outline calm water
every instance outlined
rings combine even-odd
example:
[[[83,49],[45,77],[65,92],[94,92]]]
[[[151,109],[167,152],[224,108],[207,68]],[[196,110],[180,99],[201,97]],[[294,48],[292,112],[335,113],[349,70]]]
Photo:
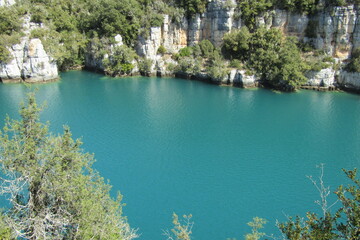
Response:
[[[193,239],[212,239],[241,238],[251,229],[246,225],[255,215],[269,220],[265,232],[279,234],[274,225],[276,220],[285,221],[285,214],[305,216],[307,210],[320,210],[313,202],[319,198],[316,190],[305,176],[318,174],[317,164],[325,163],[325,181],[334,190],[337,185],[347,182],[340,168],[360,167],[360,96],[343,93],[323,93],[307,91],[291,94],[281,94],[262,89],[250,90],[210,85],[203,83],[178,79],[154,78],[131,78],[113,79],[86,72],[68,72],[63,74],[60,82],[38,85],[38,102],[47,101],[47,107],[42,115],[42,119],[51,121],[51,131],[60,132],[63,124],[70,125],[75,137],[83,137],[85,151],[94,152],[97,160],[95,166],[105,178],[110,179],[114,192],[120,190],[127,204],[124,211],[133,227],[138,228],[142,235],[140,239],[150,240],[165,239],[162,235],[162,229],[171,229],[171,213],[192,214],[194,223]],[[0,118],[4,120],[6,112],[17,118],[18,105],[27,90],[23,84],[0,85]]]

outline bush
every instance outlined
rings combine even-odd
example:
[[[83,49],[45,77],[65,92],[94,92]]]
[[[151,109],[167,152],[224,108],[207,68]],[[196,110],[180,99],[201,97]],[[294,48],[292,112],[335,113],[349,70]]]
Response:
[[[279,88],[284,85],[289,85],[292,87],[298,86],[305,81],[304,73],[307,67],[300,55],[296,40],[292,38],[285,39],[280,30],[273,28],[268,30],[264,28],[258,28],[254,33],[250,33],[247,28],[244,27],[237,31],[232,32],[224,36],[224,48],[228,55],[232,58],[240,60],[246,63],[246,67],[255,71],[262,81],[274,87]],[[234,62],[238,64],[240,62]]]
[[[241,69],[242,68],[242,64],[241,61],[237,59],[234,59],[230,61],[230,65],[229,66],[233,68]]]
[[[234,58],[239,59],[244,61],[247,57],[248,59],[250,41],[251,35],[247,27],[242,27],[238,30],[232,31],[224,35],[223,41],[224,41],[223,45],[226,53],[230,58]]]
[[[114,51],[113,51],[109,57],[109,58],[103,60],[103,66],[104,64],[106,74],[113,76],[123,75],[125,74],[129,74],[134,67],[132,63],[136,55],[136,53],[130,48],[124,45],[116,47],[115,47]]]
[[[15,32],[19,32],[21,28],[22,24],[21,17],[19,14],[18,10],[13,6],[9,7],[0,7],[0,33],[10,35]]]
[[[360,48],[356,48],[353,52],[351,56],[350,62],[345,66],[345,70],[351,72],[360,72]]]
[[[193,53],[193,51],[191,47],[185,47],[181,49],[180,48],[179,54],[178,52],[179,57],[190,57]]]
[[[272,6],[272,1],[264,0],[245,0],[239,2],[239,6],[241,11],[241,18],[245,21],[245,25],[252,31],[255,30],[256,24],[256,17],[267,10],[269,10]]]
[[[138,64],[139,70],[141,74],[145,74],[145,75],[151,72],[151,69],[153,62],[151,59],[143,58],[138,61]]]
[[[187,16],[189,18],[193,16],[197,13],[201,13],[205,12],[207,3],[209,1],[205,0],[178,0],[177,3],[180,7],[184,8]]]
[[[214,54],[214,56],[210,62],[210,64],[207,68],[207,72],[211,78],[215,81],[219,82],[223,80],[228,74],[228,69],[227,71],[226,65],[224,61],[218,52],[216,51]]]
[[[207,40],[203,40],[198,44],[201,50],[202,56],[206,57],[210,57],[213,53],[215,49],[214,45],[210,41],[206,39]]]
[[[157,51],[157,54],[163,55],[164,54],[167,52],[166,48],[162,45],[161,44]]]

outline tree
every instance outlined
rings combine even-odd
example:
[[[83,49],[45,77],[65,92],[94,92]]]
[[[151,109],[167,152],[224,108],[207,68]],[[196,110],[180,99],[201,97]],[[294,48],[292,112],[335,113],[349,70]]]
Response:
[[[257,217],[254,217],[252,222],[249,222],[248,225],[249,226],[252,228],[252,233],[248,234],[245,235],[245,240],[258,240],[266,234],[262,232],[259,232],[260,228],[261,230],[267,222],[265,219]]]
[[[250,41],[251,35],[247,27],[243,26],[238,30],[232,31],[224,35],[223,42],[224,40],[224,47],[226,51],[230,56],[232,58],[236,58],[241,60],[244,61],[247,59],[249,52]]]
[[[340,239],[355,240],[359,239],[360,235],[360,181],[356,177],[357,169],[352,170],[343,170],[347,177],[351,180],[353,185],[343,186],[344,185],[339,186],[335,193],[342,205],[338,210],[333,213],[330,211],[330,207],[327,204],[326,198],[330,192],[329,191],[328,187],[324,187],[322,179],[322,171],[319,179],[320,183],[318,184],[312,180],[320,193],[321,199],[318,203],[321,207],[323,211],[322,216],[318,216],[316,213],[308,212],[305,219],[298,216],[289,218],[287,222],[278,224],[279,229],[283,234],[284,239],[295,240],[336,240]]]
[[[102,177],[91,167],[94,160],[93,155],[86,153],[80,148],[82,144],[79,139],[73,140],[69,128],[65,127],[62,135],[55,136],[48,132],[49,123],[44,124],[39,121],[39,114],[41,109],[36,103],[34,93],[29,93],[27,105],[22,105],[20,112],[21,120],[11,120],[7,116],[5,126],[0,134],[0,165],[2,172],[2,184],[0,188],[0,192],[7,197],[10,202],[11,208],[4,214],[4,220],[11,229],[12,233],[16,238],[37,239],[120,239],[129,240],[136,237],[136,232],[130,227],[122,213],[121,194],[115,200],[110,197],[110,185],[105,183]]]
[[[350,61],[346,66],[345,69],[346,70],[350,72],[360,72],[360,48],[356,48],[352,53]]]
[[[192,216],[191,214],[187,215],[183,215],[183,221],[179,220],[177,213],[173,213],[173,222],[174,226],[171,230],[171,232],[167,230],[168,231],[164,231],[163,235],[167,237],[167,240],[191,240],[192,228],[194,223],[191,220]]]

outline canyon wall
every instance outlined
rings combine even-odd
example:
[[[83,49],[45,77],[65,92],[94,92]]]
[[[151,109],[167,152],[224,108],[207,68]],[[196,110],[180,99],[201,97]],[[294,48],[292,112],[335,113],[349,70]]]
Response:
[[[0,62],[0,81],[5,83],[10,82],[19,82],[23,81],[28,82],[41,82],[54,80],[58,79],[58,69],[55,60],[47,54],[40,39],[36,38],[30,38],[30,30],[43,26],[30,22],[30,17],[28,16],[24,18],[23,29],[24,36],[21,38],[19,43],[7,48],[9,49],[10,55],[10,60],[7,62]]]
[[[266,12],[256,18],[256,25],[268,28],[275,27],[279,28],[288,36],[294,36],[304,42],[310,43],[317,49],[322,49],[328,54],[341,61],[346,60],[351,55],[351,51],[355,48],[360,47],[360,43],[359,10],[353,5],[343,7],[339,7],[327,8],[311,16],[303,14],[294,13],[279,9]],[[206,13],[201,14],[197,14],[189,20],[184,18],[180,23],[172,23],[167,15],[164,16],[164,22],[161,27],[151,28],[149,38],[145,39],[140,37],[136,49],[139,55],[148,58],[153,59],[155,64],[162,58],[157,55],[157,50],[161,45],[165,47],[170,54],[176,52],[181,48],[187,46],[191,46],[205,39],[210,40],[215,46],[220,47],[222,43],[223,36],[232,30],[241,28],[243,24],[236,11],[240,11],[235,8],[236,4],[235,0],[226,1],[220,0],[209,1]],[[360,78],[356,79],[355,74],[351,74],[344,71],[337,72],[331,69],[324,69],[319,72],[309,72],[307,75],[309,79],[307,84],[311,86],[322,86],[324,87],[336,85],[340,86],[355,86],[360,85]],[[228,82],[232,83],[232,81],[233,72],[229,76]],[[359,82],[359,84],[354,84],[354,81]]]

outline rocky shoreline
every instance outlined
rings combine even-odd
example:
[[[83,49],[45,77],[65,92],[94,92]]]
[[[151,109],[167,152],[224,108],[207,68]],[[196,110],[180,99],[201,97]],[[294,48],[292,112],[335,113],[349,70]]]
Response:
[[[178,64],[170,57],[185,47],[194,45],[205,39],[210,40],[216,48],[222,46],[223,35],[234,29],[238,29],[245,24],[236,15],[235,0],[230,0],[234,4],[227,5],[221,0],[210,1],[204,14],[197,14],[191,18],[183,17],[179,22],[173,22],[168,15],[164,15],[164,21],[160,27],[153,27],[149,29],[148,37],[138,36],[135,52],[141,57],[152,61],[149,71],[141,74],[155,76],[188,75],[169,71],[168,66]],[[338,63],[346,60],[350,55],[353,48],[360,47],[359,11],[355,5],[327,8],[313,15],[299,14],[277,9],[266,12],[256,18],[256,25],[268,28],[278,27],[286,36],[294,36],[303,42],[313,44],[317,50],[321,50],[334,57]],[[19,44],[14,45],[9,49],[12,59],[9,63],[0,62],[0,81],[4,83],[13,82],[42,82],[53,81],[59,78],[57,63],[45,50],[41,40],[37,38],[30,38],[30,31],[37,28],[45,28],[44,26],[30,22],[30,15],[24,18],[23,35]],[[315,71],[310,71],[305,74],[309,81],[299,88],[305,89],[326,90],[343,89],[347,91],[360,92],[360,73],[353,73],[342,70],[335,70],[331,67]],[[184,78],[200,80],[220,85],[230,85],[240,87],[252,87],[262,85],[258,78],[240,69],[230,69],[228,75],[222,79],[212,79],[204,71]],[[91,41],[85,56],[84,69],[104,73],[103,60],[112,56],[105,55],[101,57],[91,46]],[[121,36],[117,35],[113,44],[107,47],[111,48],[123,45]],[[133,61],[134,68],[128,75],[132,76],[140,74],[138,62]],[[158,54],[158,50],[161,45],[167,50],[165,55]],[[2,1],[0,5],[10,5],[16,3],[13,1]],[[309,34],[309,26],[313,27],[313,32]]]

